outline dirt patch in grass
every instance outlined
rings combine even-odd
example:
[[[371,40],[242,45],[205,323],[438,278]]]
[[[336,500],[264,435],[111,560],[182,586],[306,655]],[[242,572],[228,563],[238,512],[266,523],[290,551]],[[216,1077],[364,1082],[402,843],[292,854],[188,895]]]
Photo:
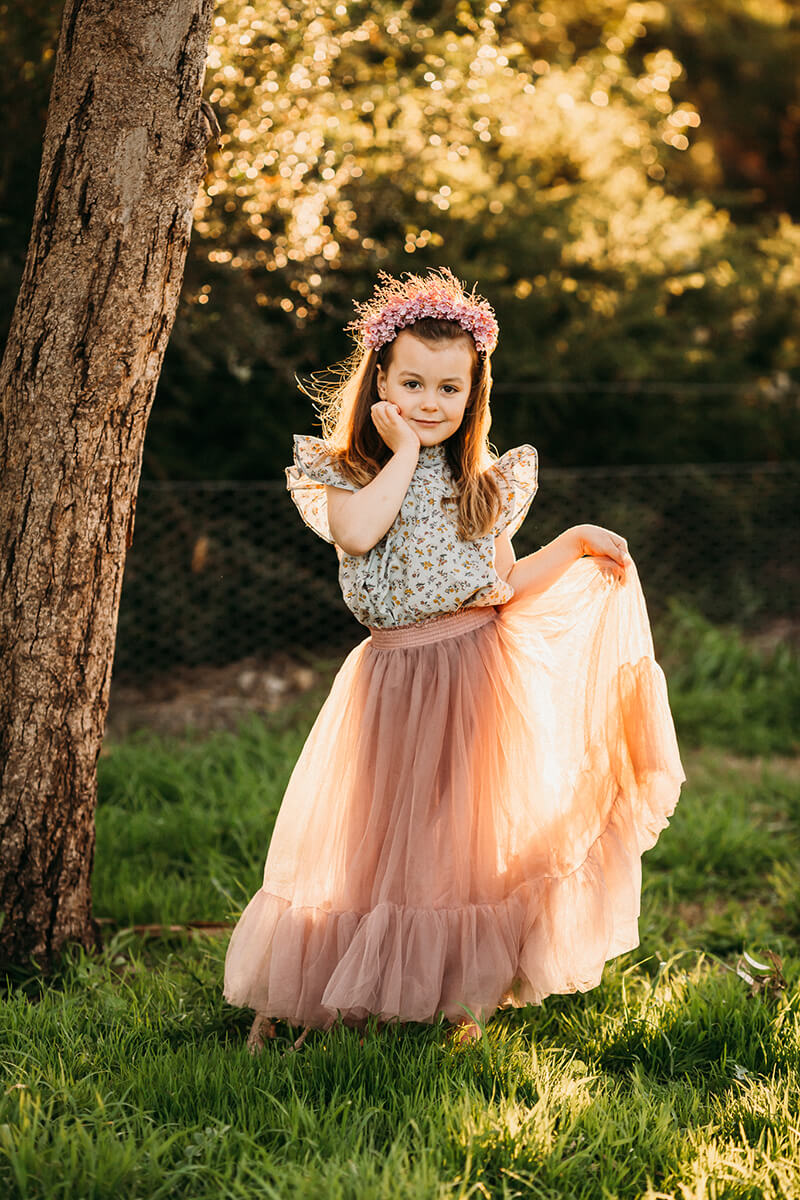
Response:
[[[278,653],[265,662],[251,656],[223,666],[177,667],[166,675],[141,685],[112,680],[105,735],[111,740],[121,739],[136,730],[147,729],[170,736],[181,736],[189,727],[199,734],[208,734],[220,730],[234,730],[248,714],[269,714],[277,711],[320,682],[324,672],[286,654]]]

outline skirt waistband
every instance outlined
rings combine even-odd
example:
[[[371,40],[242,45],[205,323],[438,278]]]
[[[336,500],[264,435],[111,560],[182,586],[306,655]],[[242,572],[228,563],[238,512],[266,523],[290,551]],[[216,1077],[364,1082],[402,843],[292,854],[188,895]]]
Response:
[[[457,636],[486,624],[497,616],[496,606],[474,606],[407,625],[385,628],[369,627],[372,642],[376,647],[383,648],[414,646]]]

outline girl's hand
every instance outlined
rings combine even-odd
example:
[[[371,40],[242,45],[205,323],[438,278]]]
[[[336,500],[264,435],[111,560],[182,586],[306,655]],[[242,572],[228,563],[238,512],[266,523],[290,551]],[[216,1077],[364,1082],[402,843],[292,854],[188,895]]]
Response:
[[[594,557],[606,577],[620,579],[624,577],[625,569],[632,561],[625,538],[611,530],[592,524],[584,524],[573,527],[572,531],[577,549],[577,557],[588,555]]]
[[[397,405],[389,401],[379,401],[371,406],[371,416],[374,424],[380,436],[394,453],[406,447],[418,455],[421,444],[416,432],[405,420],[400,414],[400,410]]]

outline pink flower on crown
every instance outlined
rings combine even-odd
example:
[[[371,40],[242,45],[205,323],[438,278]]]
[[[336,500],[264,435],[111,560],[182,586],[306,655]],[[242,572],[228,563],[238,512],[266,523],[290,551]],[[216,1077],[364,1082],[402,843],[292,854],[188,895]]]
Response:
[[[465,293],[461,284],[447,267],[438,268],[442,278],[437,278],[434,271],[426,278],[406,272],[408,280],[394,279],[386,271],[380,270],[377,276],[385,282],[376,286],[372,297],[368,302],[354,304],[360,315],[345,326],[346,331],[352,329],[366,347],[376,349],[394,338],[399,330],[423,317],[445,318],[456,322],[472,335],[478,350],[491,353],[497,344],[498,326],[492,307],[488,302],[472,293]]]

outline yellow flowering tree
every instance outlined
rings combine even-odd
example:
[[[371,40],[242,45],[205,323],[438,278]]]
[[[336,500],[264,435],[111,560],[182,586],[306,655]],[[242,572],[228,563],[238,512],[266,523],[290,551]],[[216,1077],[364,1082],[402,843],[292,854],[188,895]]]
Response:
[[[785,0],[511,0],[377,0],[368,4],[334,0],[219,0],[204,88],[223,124],[222,145],[198,198],[184,290],[145,450],[144,473],[280,474],[289,427],[312,416],[293,378],[341,359],[352,347],[342,328],[382,267],[396,271],[445,263],[491,298],[500,316],[494,435],[498,445],[535,436],[552,461],[631,461],[798,455],[800,411],[796,403],[800,108],[797,71],[800,31]],[[27,141],[21,124],[44,68],[27,44],[46,36],[54,0],[8,6],[0,1],[0,44],[9,79],[25,78],[8,113],[6,161],[13,164]],[[639,380],[665,384],[661,393],[592,392],[590,387]],[[6,212],[24,197],[19,170],[6,173]]]
[[[767,387],[763,453],[768,453],[775,385],[797,354],[798,227],[787,213],[741,228],[728,209],[688,185],[710,180],[709,149],[684,67],[671,48],[658,42],[668,23],[665,5],[579,1],[555,6],[460,1],[450,5],[268,1],[245,5],[226,0],[217,6],[207,74],[207,94],[224,124],[223,146],[195,215],[196,252],[184,308],[219,312],[229,370],[244,380],[268,363],[273,389],[296,395],[292,374],[341,358],[351,347],[340,331],[380,265],[396,271],[446,262],[492,297],[502,321],[495,376],[513,388],[527,381],[591,380],[754,381],[746,418],[728,395],[701,402],[729,441],[758,425],[759,386]],[[532,418],[556,446],[561,428],[584,429],[588,446],[569,438],[575,460],[606,437],[609,411],[623,423],[631,396],[605,400],[602,423],[596,397],[555,392],[542,408],[517,391],[513,417],[497,405],[498,440],[529,434]],[[619,458],[643,459],[645,429],[629,420]],[[649,400],[649,421],[674,424],[670,394]],[[770,359],[751,357],[760,322],[769,333]],[[185,339],[205,324],[199,312],[186,313]]]

